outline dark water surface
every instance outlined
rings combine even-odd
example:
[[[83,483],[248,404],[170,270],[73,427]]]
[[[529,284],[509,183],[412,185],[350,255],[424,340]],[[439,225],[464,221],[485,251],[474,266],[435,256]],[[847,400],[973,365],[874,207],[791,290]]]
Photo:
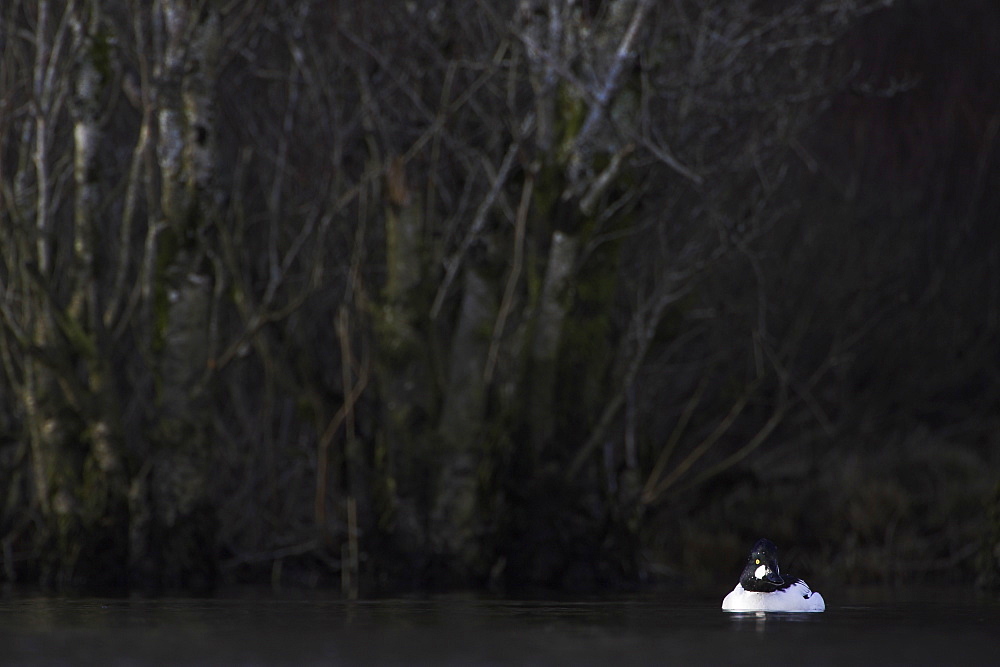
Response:
[[[718,609],[725,590],[712,597],[662,594],[567,601],[484,599],[460,596],[351,602],[335,599],[261,596],[202,599],[114,599],[0,596],[0,664],[141,664],[255,665],[288,664],[489,665],[656,665],[783,665],[937,665],[1000,664],[1000,600],[968,591],[944,590],[838,594],[823,590],[829,606],[822,614],[728,614]]]

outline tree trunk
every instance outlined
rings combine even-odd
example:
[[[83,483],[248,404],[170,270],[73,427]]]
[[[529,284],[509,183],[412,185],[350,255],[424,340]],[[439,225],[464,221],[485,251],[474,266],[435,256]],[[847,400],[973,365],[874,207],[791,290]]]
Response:
[[[72,7],[67,18],[72,31],[71,52],[74,63],[69,111],[73,121],[74,165],[73,250],[67,273],[68,293],[64,300],[57,291],[50,242],[48,214],[49,131],[59,110],[49,104],[55,91],[35,90],[39,105],[36,125],[37,221],[39,232],[34,264],[24,269],[24,277],[35,306],[32,318],[30,354],[25,361],[23,394],[31,445],[34,488],[52,545],[43,564],[42,580],[57,586],[99,588],[122,585],[128,543],[125,539],[127,521],[126,482],[117,394],[109,359],[98,293],[99,277],[94,252],[100,190],[98,152],[102,134],[99,123],[107,69],[108,36],[103,34],[98,2],[87,2]],[[43,61],[57,50],[47,43],[48,2],[40,8],[38,58]]]
[[[390,164],[387,181],[387,201],[385,206],[387,282],[374,316],[375,338],[378,349],[375,366],[382,411],[382,424],[378,447],[382,454],[376,457],[378,479],[372,480],[382,500],[378,511],[377,524],[389,550],[400,556],[398,563],[390,564],[388,569],[399,568],[395,575],[401,579],[423,577],[428,566],[429,543],[427,512],[430,501],[425,487],[435,474],[434,466],[426,459],[434,450],[434,441],[426,429],[435,411],[434,373],[426,338],[426,320],[422,318],[428,306],[426,291],[421,288],[425,265],[423,200],[408,184],[403,162],[398,158]]]
[[[550,441],[554,433],[555,406],[554,393],[556,385],[557,364],[562,332],[567,314],[570,298],[567,292],[573,273],[579,241],[566,233],[557,230],[552,236],[545,276],[535,319],[535,332],[531,347],[532,372],[526,394],[529,398],[527,410],[533,447],[536,453]]]
[[[210,490],[212,446],[208,413],[208,362],[211,345],[209,324],[213,293],[213,278],[208,271],[201,231],[217,222],[213,184],[215,164],[214,90],[220,37],[218,10],[208,7],[197,10],[185,0],[163,0],[162,8],[167,40],[158,83],[159,164],[162,179],[161,196],[162,224],[154,279],[153,348],[156,352],[157,410],[149,435],[148,467],[134,481],[129,495],[133,514],[130,536],[133,580],[146,587],[203,590],[213,585],[216,568],[216,513]]]
[[[482,441],[485,427],[487,388],[484,375],[490,340],[488,334],[496,315],[495,285],[474,268],[466,268],[458,321],[450,343],[449,370],[439,428],[442,450],[431,520],[432,547],[435,553],[447,558],[459,579],[466,579],[474,573],[481,554],[479,539],[482,533],[479,508],[477,504],[477,474],[486,454]]]

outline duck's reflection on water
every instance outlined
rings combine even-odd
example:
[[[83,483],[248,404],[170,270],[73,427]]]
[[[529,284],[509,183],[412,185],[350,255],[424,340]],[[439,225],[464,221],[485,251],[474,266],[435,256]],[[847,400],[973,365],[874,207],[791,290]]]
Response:
[[[760,633],[777,628],[786,623],[800,623],[821,622],[821,615],[812,613],[774,612],[754,611],[752,612],[727,612],[726,614],[732,621],[735,629],[744,629],[751,628]]]

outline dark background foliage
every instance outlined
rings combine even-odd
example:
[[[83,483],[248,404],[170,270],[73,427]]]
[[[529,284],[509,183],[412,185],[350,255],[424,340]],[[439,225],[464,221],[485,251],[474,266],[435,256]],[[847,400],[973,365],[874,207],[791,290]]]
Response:
[[[995,584],[1000,566],[997,481],[1000,402],[1000,160],[1000,11],[994,2],[647,2],[320,2],[86,2],[8,2],[0,15],[1,355],[0,396],[0,537],[3,580],[69,587],[205,588],[238,582],[339,586],[349,595],[439,587],[602,589],[670,581],[714,585],[737,570],[747,547],[761,535],[778,542],[792,570],[851,584],[924,580]]]

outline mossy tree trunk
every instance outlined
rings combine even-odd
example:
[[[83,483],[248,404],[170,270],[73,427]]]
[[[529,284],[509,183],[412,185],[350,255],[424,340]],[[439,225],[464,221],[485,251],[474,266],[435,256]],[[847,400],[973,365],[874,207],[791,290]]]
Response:
[[[423,196],[409,182],[404,163],[397,159],[391,162],[387,175],[384,208],[387,276],[384,288],[372,315],[378,352],[375,365],[380,395],[382,424],[377,465],[383,501],[378,509],[377,524],[400,555],[398,578],[409,578],[429,564],[431,549],[427,525],[428,503],[427,485],[435,476],[433,460],[438,444],[426,427],[436,410],[434,361],[427,343],[427,311],[429,300],[424,280],[427,269]]]
[[[623,178],[621,155],[629,150],[608,129],[605,115],[616,99],[648,1],[619,1],[594,32],[591,67],[602,74],[603,100],[589,107],[584,91],[573,91],[556,71],[570,62],[569,50],[589,40],[582,18],[571,3],[520,3],[518,21],[528,49],[534,105],[520,121],[521,133],[499,144],[487,191],[447,256],[425,241],[436,223],[414,193],[427,185],[421,181],[401,189],[403,164],[397,159],[389,168],[386,216],[387,283],[377,313],[380,353],[379,383],[387,414],[384,431],[398,492],[391,529],[400,548],[424,554],[425,575],[435,583],[481,582],[586,585],[608,575],[623,550],[607,549],[607,505],[601,476],[590,469],[577,481],[565,472],[608,397],[620,389],[609,382],[609,360],[614,352],[610,327],[617,266],[616,242],[601,242],[597,237],[629,226],[628,206],[600,221],[593,211]],[[522,199],[513,225],[498,223],[500,201],[512,193]],[[569,512],[576,520],[559,523]]]
[[[100,588],[123,585],[126,560],[127,485],[117,387],[109,361],[110,343],[104,326],[100,263],[95,246],[101,195],[99,148],[103,137],[100,122],[109,71],[108,46],[110,38],[102,21],[99,2],[76,3],[61,17],[53,16],[50,2],[39,3],[36,42],[35,200],[32,210],[22,208],[26,218],[35,217],[37,233],[33,249],[21,248],[32,260],[23,264],[19,278],[30,299],[24,321],[28,322],[20,348],[29,352],[24,360],[22,394],[31,446],[34,490],[50,544],[42,561],[42,580],[55,586]],[[54,135],[65,101],[73,129],[73,163],[72,254],[56,256],[53,245],[54,214],[50,194]],[[57,70],[64,66],[72,75],[46,86],[45,67]],[[51,20],[64,20],[71,30],[51,32]]]
[[[132,522],[130,534],[133,579],[143,587],[204,589],[213,585],[216,568],[216,507],[209,490],[212,455],[208,406],[209,393],[210,317],[215,281],[206,252],[205,236],[218,219],[215,195],[215,87],[220,44],[219,13],[213,4],[190,3],[185,0],[165,0],[162,4],[166,40],[157,83],[158,159],[161,177],[160,205],[162,217],[152,283],[152,349],[155,355],[156,411],[148,435],[147,466],[131,485]]]

